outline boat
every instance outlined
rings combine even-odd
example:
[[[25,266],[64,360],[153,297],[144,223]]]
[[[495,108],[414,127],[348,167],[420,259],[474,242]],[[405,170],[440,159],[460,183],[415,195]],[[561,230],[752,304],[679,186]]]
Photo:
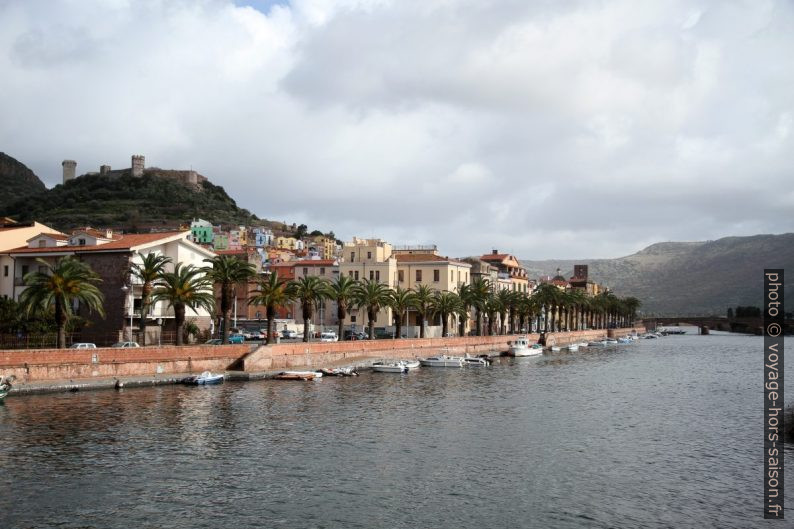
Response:
[[[16,379],[15,375],[11,375],[7,376],[0,376],[0,402],[2,402],[5,398],[9,392],[12,386],[13,381]]]
[[[567,346],[567,350],[570,352],[577,352],[579,348],[579,344],[575,343],[576,344],[571,344]]]
[[[659,337],[654,334],[646,334],[644,337],[644,339],[655,339]]]
[[[356,372],[355,367],[350,366],[346,367],[324,368],[317,370],[325,376],[358,376],[358,373]]]
[[[559,352],[561,351],[561,347],[557,346],[551,346],[550,349],[553,352]]]
[[[528,338],[524,336],[521,336],[512,341],[509,348],[508,354],[515,357],[530,356],[542,354],[543,348],[538,344],[530,345]]]
[[[588,347],[589,343],[585,341],[586,342],[580,342],[577,344],[580,348],[583,347]]]
[[[614,339],[607,339],[605,340],[604,341],[605,345],[615,345],[619,343],[618,340]]]
[[[203,371],[200,375],[196,375],[188,377],[182,380],[182,383],[190,385],[210,385],[221,384],[224,380],[224,374],[214,374],[209,371]]]
[[[419,360],[422,367],[463,367],[465,362],[463,357],[451,356],[443,354]]]
[[[474,357],[467,355],[463,358],[465,365],[475,367],[485,367],[490,365],[491,363],[490,359],[484,355]]]
[[[372,368],[374,372],[393,373],[407,373],[409,370],[409,368],[405,362],[400,361],[396,362],[376,362],[372,364]]]
[[[632,343],[632,340],[629,338],[622,337],[624,338],[619,338],[617,341],[618,344],[628,344]]]
[[[272,378],[279,380],[314,380],[322,377],[324,373],[315,371],[285,371],[277,374]]]
[[[411,370],[420,369],[421,365],[419,360],[412,359],[414,360],[401,360],[401,362],[405,364],[408,369]]]
[[[601,347],[606,345],[606,341],[604,340],[600,340],[602,341],[592,341],[588,343],[588,346],[591,347]]]

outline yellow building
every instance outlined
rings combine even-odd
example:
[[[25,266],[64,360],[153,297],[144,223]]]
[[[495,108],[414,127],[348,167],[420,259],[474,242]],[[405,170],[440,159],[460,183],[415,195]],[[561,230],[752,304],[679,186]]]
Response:
[[[314,236],[312,245],[318,253],[320,258],[325,260],[334,259],[336,251],[336,243],[335,239],[324,236]]]
[[[65,235],[43,224],[37,222],[25,223],[17,223],[9,219],[4,219],[0,226],[0,252],[5,252],[9,250],[26,246],[29,239],[43,233],[51,234],[55,237],[65,240]],[[0,297],[14,298],[14,259],[9,255],[0,255]],[[21,284],[19,278],[17,282]]]
[[[297,240],[292,237],[276,237],[276,247],[295,251],[297,248]]]
[[[339,274],[361,281],[366,280],[376,281],[392,288],[397,285],[397,261],[392,254],[392,246],[383,240],[377,239],[362,239],[354,237],[352,241],[344,244],[339,265]],[[368,324],[366,310],[361,309],[349,313],[344,322],[346,329],[353,325],[358,330],[364,330]],[[384,308],[379,313],[375,323],[375,327],[385,327],[393,325],[392,312],[390,308]]]

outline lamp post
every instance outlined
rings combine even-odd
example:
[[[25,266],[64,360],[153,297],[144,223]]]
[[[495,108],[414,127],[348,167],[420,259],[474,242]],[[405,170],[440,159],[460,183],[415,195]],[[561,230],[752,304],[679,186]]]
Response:
[[[128,290],[130,294],[129,305],[129,314],[130,318],[129,329],[129,341],[132,342],[133,314],[134,316],[133,309],[134,302],[133,297],[133,290],[132,285],[129,286],[125,285],[121,287],[121,291],[125,292],[125,298]]]

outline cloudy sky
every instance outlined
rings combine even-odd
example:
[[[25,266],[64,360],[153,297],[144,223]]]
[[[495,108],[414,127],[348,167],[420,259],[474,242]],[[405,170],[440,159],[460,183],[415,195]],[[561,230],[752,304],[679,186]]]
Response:
[[[131,153],[145,154],[147,164],[167,168],[195,168],[228,191],[240,205],[265,218],[301,223],[342,236],[382,237],[395,244],[436,243],[443,254],[468,255],[499,249],[529,259],[621,256],[658,241],[715,239],[723,236],[791,232],[794,215],[794,3],[789,1],[365,0],[294,0],[290,1],[0,0],[0,148],[29,166],[50,186],[60,182],[62,159],[78,160],[78,173],[98,170],[99,164],[128,168]]]

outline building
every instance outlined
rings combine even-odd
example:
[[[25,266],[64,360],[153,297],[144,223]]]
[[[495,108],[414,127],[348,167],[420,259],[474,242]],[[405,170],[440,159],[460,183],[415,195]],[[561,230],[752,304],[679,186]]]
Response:
[[[303,260],[293,261],[292,269],[295,281],[301,279],[299,278],[314,276],[330,282],[334,281],[338,278],[340,273],[338,261],[333,259],[312,259],[308,260]],[[338,325],[337,310],[337,303],[326,299],[320,306],[316,308],[312,321],[316,332],[318,327],[323,330],[327,327],[331,327],[335,329]],[[300,303],[293,303],[293,313],[297,322],[302,324],[302,309]]]
[[[392,245],[380,239],[362,239],[355,237],[351,242],[347,242],[343,245],[342,256],[339,262],[339,274],[348,276],[356,280],[366,280],[375,281],[392,288],[398,285],[397,268],[397,261],[392,252]],[[368,324],[366,310],[361,309],[350,311],[345,320],[344,325],[354,329],[363,330]],[[379,313],[375,323],[375,327],[387,327],[393,324],[392,312],[390,308],[384,308]]]
[[[193,242],[200,244],[212,244],[214,239],[214,232],[213,225],[208,221],[200,219],[194,219],[190,225],[190,229]]]
[[[0,226],[0,297],[13,298],[13,293],[15,280],[14,267],[14,258],[4,252],[27,245],[29,239],[39,234],[48,233],[54,238],[66,238],[66,235],[38,222],[22,223],[17,223],[9,219],[4,219]]]
[[[498,288],[509,288],[510,290],[527,293],[529,292],[529,280],[526,271],[521,265],[517,258],[508,254],[500,254],[497,250],[493,250],[491,254],[482,255],[479,259],[497,268],[497,280]]]
[[[249,244],[252,243],[257,248],[263,248],[272,245],[273,239],[273,233],[270,229],[263,227],[254,227],[251,231],[251,236],[249,240]]]
[[[144,176],[152,176],[174,180],[189,186],[200,189],[203,182],[207,181],[207,178],[194,170],[167,170],[154,167],[145,168],[145,157],[142,155],[131,155],[131,167],[114,171],[109,165],[101,165],[98,172],[88,172],[81,176],[97,175],[104,176],[111,178],[119,178],[125,176],[131,176],[136,178],[140,178]],[[62,165],[63,184],[76,178],[76,172],[77,162],[74,160],[63,160]]]
[[[138,234],[119,234],[111,231],[82,228],[74,231],[71,235],[43,232],[29,238],[26,245],[2,252],[2,257],[10,257],[13,261],[11,291],[4,291],[3,295],[16,299],[26,287],[23,280],[24,276],[42,265],[36,259],[42,259],[51,264],[68,255],[87,263],[99,276],[102,282],[98,285],[104,296],[105,318],[77,310],[78,314],[87,319],[87,324],[80,333],[80,339],[105,345],[118,341],[132,332],[139,329],[141,316],[141,284],[135,282],[129,272],[132,264],[140,261],[142,255],[154,253],[170,257],[173,262],[200,267],[206,266],[204,259],[214,257],[214,253],[193,242],[191,231]],[[165,302],[160,302],[152,306],[147,318],[148,343],[157,343],[161,329],[173,333],[173,308],[166,306]],[[193,319],[200,329],[207,329],[211,324],[211,314],[201,309],[197,312],[187,309],[186,318]]]
[[[335,239],[327,237],[323,235],[323,236],[314,236],[306,248],[311,252],[315,252],[320,258],[325,260],[334,259],[337,247]]]
[[[590,296],[596,296],[605,290],[602,286],[589,279],[588,274],[588,265],[584,264],[576,264],[574,267],[574,271],[573,275],[568,282],[572,289],[579,290]]]

